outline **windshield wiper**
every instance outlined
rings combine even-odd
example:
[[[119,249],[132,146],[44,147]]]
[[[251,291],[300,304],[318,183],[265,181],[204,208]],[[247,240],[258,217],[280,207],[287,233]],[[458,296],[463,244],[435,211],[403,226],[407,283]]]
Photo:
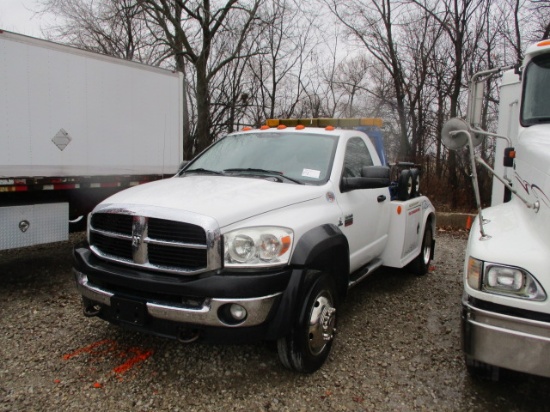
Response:
[[[266,176],[275,176],[292,182],[298,184],[304,184],[302,181],[286,176],[281,172],[272,170],[261,169],[257,168],[231,168],[223,170],[223,173],[238,173],[243,172],[257,175]]]
[[[542,117],[537,117],[530,119],[532,122],[537,123],[545,123],[549,121],[550,121],[550,116],[540,116]]]
[[[198,169],[185,170],[181,172],[181,175],[194,173],[201,174],[206,174],[223,175],[223,172],[212,170],[201,168],[196,168]]]

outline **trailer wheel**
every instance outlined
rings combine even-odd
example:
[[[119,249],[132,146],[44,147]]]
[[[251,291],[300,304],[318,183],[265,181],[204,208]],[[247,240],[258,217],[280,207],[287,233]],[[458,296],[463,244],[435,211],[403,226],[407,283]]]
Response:
[[[302,373],[313,373],[321,367],[329,355],[336,331],[336,311],[338,300],[334,283],[328,274],[322,273],[314,282],[307,295],[296,322],[290,333],[277,341],[278,352],[281,363],[286,367]]]
[[[495,382],[499,381],[500,377],[500,368],[495,366],[484,363],[476,360],[466,355],[465,358],[465,363],[468,373],[471,377],[484,379],[489,380]]]
[[[411,189],[413,184],[411,170],[407,169],[401,171],[398,181],[398,200],[403,201],[410,199],[411,195]]]
[[[430,263],[433,251],[433,235],[431,226],[429,222],[425,226],[421,249],[419,254],[414,260],[409,263],[408,268],[409,271],[418,276],[425,275],[429,270],[429,263]]]

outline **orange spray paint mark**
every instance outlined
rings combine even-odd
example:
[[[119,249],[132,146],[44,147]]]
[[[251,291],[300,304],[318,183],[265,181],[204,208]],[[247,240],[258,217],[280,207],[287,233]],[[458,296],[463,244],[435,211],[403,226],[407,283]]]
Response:
[[[108,339],[106,339],[94,343],[83,348],[81,348],[71,353],[63,355],[63,360],[68,360],[83,353],[90,353],[88,354],[97,353],[96,348],[97,348],[108,345],[113,348],[117,344],[113,341]]]
[[[106,339],[91,344],[85,347],[78,349],[71,353],[63,355],[63,360],[69,360],[82,354],[87,354],[93,356],[91,357],[109,355],[116,359],[121,359],[126,360],[121,364],[112,369],[117,374],[124,374],[137,364],[146,360],[153,355],[154,351],[150,349],[143,349],[136,347],[131,347],[127,349],[121,349],[116,341]],[[103,385],[97,382],[93,386],[100,389]]]
[[[124,363],[114,368],[113,371],[118,374],[124,374],[130,369],[137,364],[146,360],[154,353],[153,350],[147,350],[143,351],[138,348],[130,348],[127,352],[133,352],[135,355]]]

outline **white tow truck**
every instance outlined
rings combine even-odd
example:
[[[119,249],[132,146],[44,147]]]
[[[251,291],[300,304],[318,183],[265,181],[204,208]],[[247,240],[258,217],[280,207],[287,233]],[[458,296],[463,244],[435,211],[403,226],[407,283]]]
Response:
[[[456,149],[468,144],[470,149],[472,174],[478,202],[478,215],[472,226],[466,251],[462,321],[463,348],[467,368],[470,374],[498,380],[501,368],[542,376],[550,377],[550,252],[550,40],[545,40],[528,47],[522,67],[494,69],[476,74],[472,79],[467,122],[452,118],[443,127],[443,140],[449,148]],[[486,132],[480,129],[480,106],[485,79],[503,72],[499,113],[499,126],[496,134]],[[494,173],[492,206],[484,209],[479,206],[479,193],[476,182],[476,162]],[[474,153],[473,147],[486,136],[497,139],[494,171]]]
[[[379,131],[380,119],[309,119],[303,120],[270,120],[266,126],[231,134],[216,142],[183,168],[175,177],[135,187],[118,193],[99,204],[89,216],[87,243],[74,247],[74,271],[86,316],[96,316],[118,325],[187,342],[198,340],[225,342],[276,341],[282,364],[295,371],[310,373],[320,368],[328,356],[335,335],[338,310],[349,288],[381,266],[406,267],[418,276],[427,273],[434,249],[435,211],[430,201],[418,193],[418,169],[400,169],[399,186],[391,183],[389,166],[383,165],[373,143],[361,129],[368,131],[374,137]]]

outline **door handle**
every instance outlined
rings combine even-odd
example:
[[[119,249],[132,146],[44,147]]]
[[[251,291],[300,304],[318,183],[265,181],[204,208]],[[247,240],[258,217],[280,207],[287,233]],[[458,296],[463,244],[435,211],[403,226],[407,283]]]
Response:
[[[384,195],[379,195],[377,198],[377,200],[379,203],[382,202],[386,200],[386,196]]]

